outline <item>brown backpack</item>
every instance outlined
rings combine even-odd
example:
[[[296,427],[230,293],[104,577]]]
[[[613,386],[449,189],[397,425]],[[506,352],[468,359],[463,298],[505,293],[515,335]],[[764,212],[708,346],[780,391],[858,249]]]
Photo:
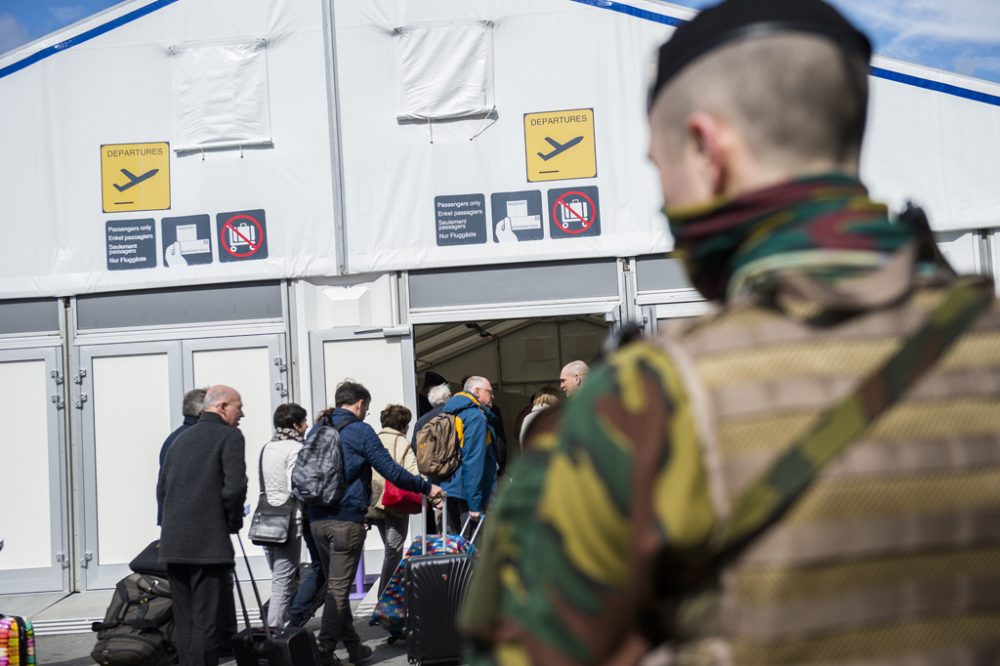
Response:
[[[448,478],[458,469],[461,459],[460,437],[456,425],[456,414],[441,413],[429,420],[416,434],[416,458],[419,472],[430,477],[440,479]]]

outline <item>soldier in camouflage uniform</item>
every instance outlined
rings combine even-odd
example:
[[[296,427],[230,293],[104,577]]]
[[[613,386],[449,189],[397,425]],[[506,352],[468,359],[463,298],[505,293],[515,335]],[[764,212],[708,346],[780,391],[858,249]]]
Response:
[[[868,39],[821,0],[731,0],[701,13],[661,48],[658,75],[650,96],[651,157],[660,171],[672,234],[694,285],[720,308],[710,316],[674,325],[660,340],[630,343],[608,357],[563,407],[545,412],[490,519],[476,576],[460,617],[472,644],[471,664],[676,664],[920,666],[1000,664],[1000,312],[988,279],[956,277],[943,260],[921,214],[893,221],[885,206],[870,200],[857,175],[867,99]]]

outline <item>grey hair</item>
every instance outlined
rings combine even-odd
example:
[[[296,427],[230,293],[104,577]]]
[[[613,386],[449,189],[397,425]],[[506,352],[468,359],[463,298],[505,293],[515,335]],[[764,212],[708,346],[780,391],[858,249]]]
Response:
[[[487,378],[480,376],[470,376],[466,381],[463,387],[463,391],[467,392],[471,392],[478,388],[482,387],[486,384],[490,383]]]
[[[186,393],[183,400],[182,414],[186,417],[198,417],[203,411],[207,389],[203,388],[196,388]]]
[[[449,384],[442,384],[432,387],[427,394],[427,399],[432,406],[437,406],[443,404],[448,401],[452,394]]]

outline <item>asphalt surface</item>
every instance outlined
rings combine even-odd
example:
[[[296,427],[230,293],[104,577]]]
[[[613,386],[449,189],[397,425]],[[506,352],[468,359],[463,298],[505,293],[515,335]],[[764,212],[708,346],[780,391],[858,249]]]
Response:
[[[38,666],[85,666],[95,664],[89,655],[95,643],[95,635],[91,633],[36,637],[36,653]],[[384,665],[403,666],[407,664],[405,641],[400,641],[392,645],[386,644],[387,632],[378,626],[372,627],[367,625],[367,620],[355,616],[355,627],[366,645],[372,648],[374,652],[371,659],[365,662],[365,666]],[[318,631],[319,627],[319,618],[314,618],[308,623],[307,628]],[[342,647],[336,654],[346,662],[347,656]],[[221,664],[236,664],[231,658]]]

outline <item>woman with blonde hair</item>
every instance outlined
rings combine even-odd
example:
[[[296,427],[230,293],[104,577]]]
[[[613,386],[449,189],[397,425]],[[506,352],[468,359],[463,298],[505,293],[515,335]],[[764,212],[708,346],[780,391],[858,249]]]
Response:
[[[522,421],[519,440],[523,452],[523,442],[530,425],[541,411],[557,404],[560,399],[558,390],[555,387],[546,385],[541,388],[535,395],[532,402],[532,408]]]

